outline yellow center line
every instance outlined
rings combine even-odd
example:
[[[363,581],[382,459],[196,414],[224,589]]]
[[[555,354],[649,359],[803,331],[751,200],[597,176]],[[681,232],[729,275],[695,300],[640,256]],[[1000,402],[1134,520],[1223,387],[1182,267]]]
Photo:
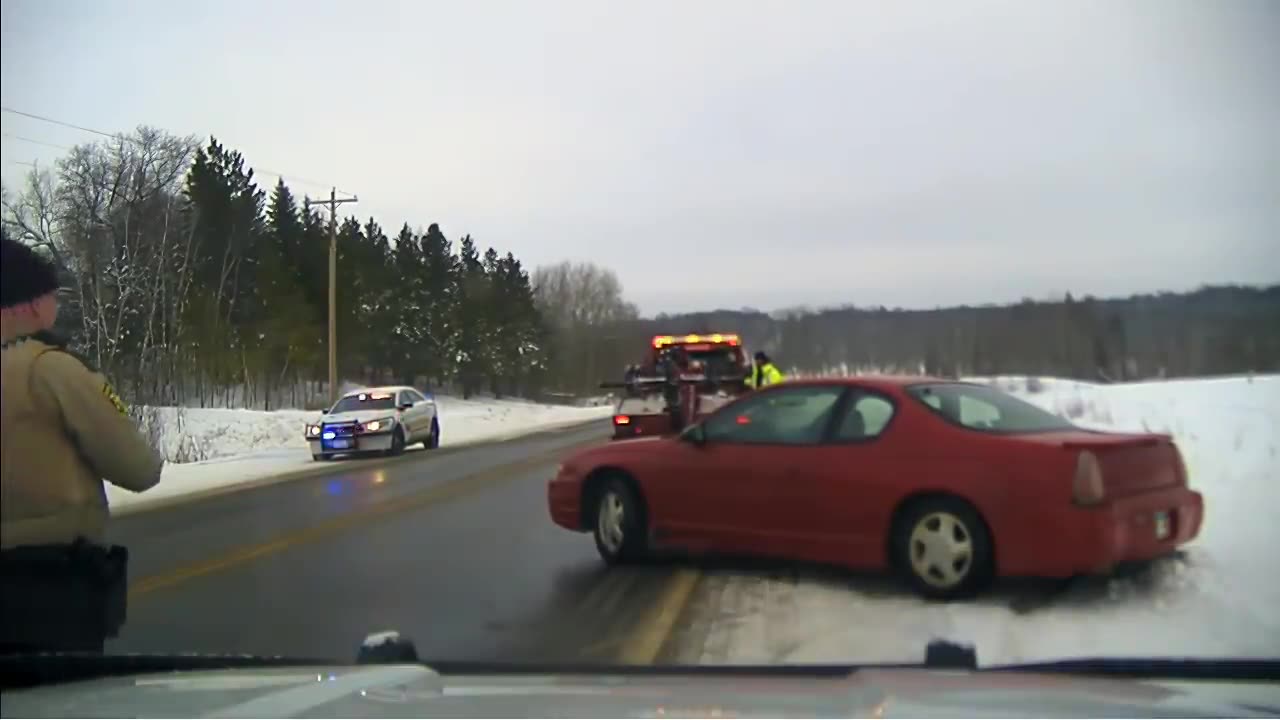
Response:
[[[510,481],[518,474],[555,461],[565,454],[599,441],[594,440],[573,445],[527,459],[476,473],[408,495],[383,501],[351,513],[323,521],[312,526],[288,532],[268,541],[242,546],[212,558],[139,580],[129,588],[129,600],[135,600],[159,590],[177,585],[191,579],[231,569],[294,547],[322,540],[390,515],[403,513],[450,500]]]
[[[296,547],[320,541],[371,523],[376,520],[460,498],[511,481],[519,474],[556,461],[564,455],[598,442],[594,440],[576,444],[520,461],[482,471],[401,497],[389,499],[347,514],[320,522],[312,526],[288,532],[264,542],[241,546],[212,558],[139,580],[129,588],[129,600],[133,601],[193,579],[229,570]],[[617,661],[625,664],[648,665],[658,661],[687,607],[701,575],[697,569],[682,568],[674,571],[658,599],[636,622],[633,630],[619,642],[611,641],[586,650],[601,650],[606,645],[618,645]],[[590,592],[585,605],[602,598],[610,588],[609,583],[599,582]]]
[[[690,600],[701,575],[697,569],[680,568],[673,573],[661,596],[624,642],[618,654],[618,662],[627,665],[651,665],[656,663],[672,635]]]

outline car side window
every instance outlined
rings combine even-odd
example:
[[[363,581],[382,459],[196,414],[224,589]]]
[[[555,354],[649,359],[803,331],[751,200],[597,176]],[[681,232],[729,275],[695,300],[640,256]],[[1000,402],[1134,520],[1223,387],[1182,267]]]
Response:
[[[877,394],[863,391],[859,391],[848,404],[836,429],[834,438],[835,442],[851,442],[876,438],[883,432],[895,414],[895,408],[892,402]]]
[[[712,415],[704,423],[704,435],[709,442],[745,444],[815,445],[821,442],[836,404],[845,388],[839,386],[804,386],[761,392]]]
[[[969,427],[980,428],[989,428],[998,426],[1001,420],[1001,414],[998,408],[991,404],[979,399],[967,396],[960,396],[958,403],[959,416],[961,424]]]
[[[410,390],[404,391],[408,398],[409,402],[417,403],[425,401],[425,397],[420,393],[415,390]]]
[[[414,401],[411,399],[407,391],[400,391],[397,395],[397,406],[403,406],[411,403]]]

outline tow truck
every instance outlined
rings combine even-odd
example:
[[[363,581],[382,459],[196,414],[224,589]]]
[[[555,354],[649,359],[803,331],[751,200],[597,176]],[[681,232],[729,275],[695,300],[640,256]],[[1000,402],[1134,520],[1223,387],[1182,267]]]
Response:
[[[750,370],[739,335],[730,333],[659,335],[653,337],[643,362],[628,368],[623,382],[603,382],[600,387],[625,391],[612,418],[615,440],[674,434],[704,415],[713,411],[746,390],[745,381]]]

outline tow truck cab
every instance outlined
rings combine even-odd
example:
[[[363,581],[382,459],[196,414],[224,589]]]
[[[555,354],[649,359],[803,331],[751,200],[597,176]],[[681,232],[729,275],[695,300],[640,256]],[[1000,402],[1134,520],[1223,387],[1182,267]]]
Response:
[[[749,368],[739,335],[727,333],[663,335],[653,337],[642,364],[631,368],[621,386],[627,388],[613,415],[614,439],[668,435],[728,402],[746,389],[743,383]]]

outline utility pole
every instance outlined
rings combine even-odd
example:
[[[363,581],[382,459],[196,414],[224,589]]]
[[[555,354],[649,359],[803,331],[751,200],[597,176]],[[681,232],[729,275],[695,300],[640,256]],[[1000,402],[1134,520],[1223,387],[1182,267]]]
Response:
[[[336,188],[332,188],[330,200],[319,204],[328,206],[330,213],[330,234],[328,296],[328,376],[330,400],[330,407],[338,400],[337,374],[336,327],[336,239],[337,231],[336,218],[337,206],[342,203],[357,202],[357,197],[338,199],[336,195]]]

